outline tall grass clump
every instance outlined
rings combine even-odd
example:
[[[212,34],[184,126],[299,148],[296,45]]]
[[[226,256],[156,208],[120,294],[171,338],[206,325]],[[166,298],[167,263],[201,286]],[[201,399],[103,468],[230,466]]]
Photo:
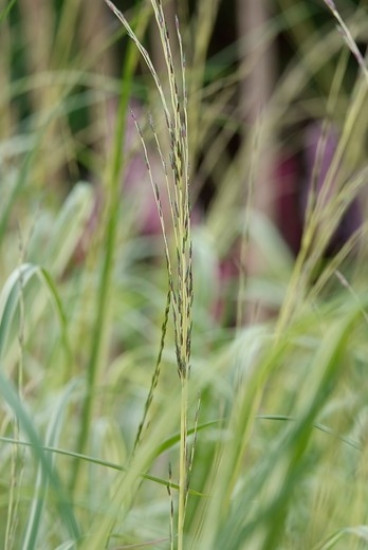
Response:
[[[164,115],[170,153],[170,163],[164,158],[163,146],[155,133],[157,147],[162,161],[163,173],[166,183],[166,191],[170,205],[171,219],[173,225],[174,241],[173,248],[169,242],[167,225],[170,220],[165,219],[158,184],[154,180],[147,151],[142,134],[141,134],[147,168],[155,197],[162,227],[168,276],[169,294],[167,310],[172,305],[177,365],[181,386],[181,396],[180,461],[177,544],[179,549],[183,549],[184,521],[188,487],[187,482],[188,457],[187,440],[188,381],[190,369],[193,287],[192,260],[192,248],[190,228],[189,179],[188,135],[187,104],[184,55],[178,20],[176,18],[176,27],[180,53],[180,72],[176,67],[163,7],[160,1],[152,3],[167,70],[168,92],[168,99],[163,86],[147,51],[142,45],[126,19],[109,0],[105,0],[108,6],[112,9],[124,26],[146,63],[155,83]]]
[[[46,3],[35,0],[18,0],[0,8],[0,178],[0,547],[5,549],[112,550],[143,547],[175,550],[362,549],[368,544],[368,518],[366,502],[368,317],[366,219],[368,81],[365,48],[368,19],[364,4],[276,0],[269,11],[262,0],[138,1],[126,10],[113,0]],[[232,30],[227,48],[217,45]],[[272,58],[281,64],[265,74]]]

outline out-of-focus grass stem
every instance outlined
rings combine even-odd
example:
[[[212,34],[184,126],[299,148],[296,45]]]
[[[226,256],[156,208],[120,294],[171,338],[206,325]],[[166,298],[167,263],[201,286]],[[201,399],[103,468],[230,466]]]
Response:
[[[93,408],[95,386],[98,379],[99,369],[102,364],[107,345],[112,269],[113,269],[120,207],[120,194],[122,175],[124,168],[124,157],[122,153],[125,135],[126,121],[131,90],[132,77],[136,66],[138,56],[133,44],[129,44],[127,50],[121,82],[121,89],[114,141],[114,146],[111,163],[108,171],[106,188],[108,197],[108,201],[105,218],[106,224],[104,255],[100,277],[95,320],[87,371],[86,395],[82,407],[82,420],[77,445],[77,451],[83,454],[87,443]],[[77,481],[80,463],[76,461],[72,475],[71,487],[74,491]],[[141,18],[139,32],[145,28],[146,18]]]

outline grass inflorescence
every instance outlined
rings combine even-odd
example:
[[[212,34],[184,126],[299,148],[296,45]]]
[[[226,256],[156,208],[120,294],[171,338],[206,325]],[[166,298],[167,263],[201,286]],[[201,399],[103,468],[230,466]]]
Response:
[[[0,397],[0,548],[88,550],[135,548],[240,550],[363,548],[368,539],[366,504],[367,404],[367,321],[368,317],[366,221],[368,71],[365,53],[368,17],[363,4],[277,0],[271,13],[263,0],[245,2],[152,0],[131,2],[130,10],[113,1],[48,3],[18,0],[0,8],[0,44],[3,62],[0,67]]]

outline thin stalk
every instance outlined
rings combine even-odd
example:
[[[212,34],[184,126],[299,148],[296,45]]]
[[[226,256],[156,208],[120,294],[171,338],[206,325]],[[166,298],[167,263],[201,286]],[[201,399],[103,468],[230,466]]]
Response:
[[[318,211],[316,213],[316,198],[309,196],[306,212],[306,219],[304,225],[304,229],[300,251],[296,259],[289,284],[287,295],[280,312],[276,327],[276,332],[277,338],[279,338],[292,316],[298,301],[304,297],[309,276],[313,269],[313,265],[306,274],[305,267],[311,252],[312,245],[315,238],[319,220]],[[332,83],[327,108],[327,113],[332,114],[336,108],[338,93],[341,87],[346,68],[346,58],[343,54],[340,59]],[[335,173],[335,157],[330,169],[331,173]],[[323,185],[329,187],[330,183],[328,179]],[[311,194],[314,194],[313,189],[316,185],[312,183]],[[316,174],[315,178],[318,179],[318,171],[315,166]],[[320,250],[321,255],[324,250]],[[338,152],[334,155],[337,156]]]
[[[9,499],[6,522],[4,550],[11,550],[14,546],[15,537],[19,521],[18,512],[19,507],[21,482],[23,475],[23,464],[24,454],[16,443],[11,461],[11,469],[9,495]],[[19,399],[22,399],[23,383],[24,335],[24,327],[25,317],[23,288],[24,284],[21,270],[20,269],[19,284],[19,316],[20,314],[18,339],[19,345],[19,361],[17,377],[17,388]],[[20,426],[19,419],[15,417],[14,424],[14,439],[19,441],[20,435]],[[24,252],[21,240],[21,234],[19,234],[20,244],[20,258],[19,269],[23,263]]]
[[[179,472],[178,523],[177,527],[178,549],[183,550],[185,513],[188,490],[187,429],[188,407],[188,388],[190,369],[191,339],[191,310],[193,298],[192,249],[190,228],[188,134],[187,103],[185,65],[185,57],[177,18],[175,23],[180,56],[180,74],[178,79],[167,23],[161,0],[150,0],[155,17],[168,75],[168,91],[165,91],[149,54],[143,46],[122,13],[112,4],[111,0],[104,0],[122,23],[145,62],[153,78],[160,99],[170,147],[170,160],[171,172],[167,172],[164,157],[164,150],[156,133],[153,132],[158,152],[162,161],[174,230],[174,251],[169,245],[159,189],[155,182],[150,168],[148,152],[144,139],[139,129],[147,167],[161,222],[168,274],[170,299],[172,306],[175,346],[178,370],[181,386],[181,404]]]
[[[184,534],[185,514],[187,498],[188,486],[187,482],[188,470],[187,441],[187,427],[188,405],[188,376],[181,376],[181,415],[180,438],[180,448],[179,483],[178,508],[178,550],[183,550],[184,546]]]
[[[368,70],[365,59],[363,57],[356,42],[353,37],[348,27],[342,18],[333,0],[323,0],[328,7],[334,16],[337,21],[342,35],[346,43],[361,69],[362,72],[368,85]]]
[[[110,292],[112,280],[113,260],[116,244],[120,205],[120,194],[121,182],[125,159],[122,153],[125,136],[126,119],[131,91],[132,78],[138,59],[137,52],[133,45],[129,43],[121,81],[121,90],[114,145],[113,157],[110,167],[108,178],[109,205],[107,210],[106,223],[106,231],[103,263],[100,275],[98,299],[89,360],[87,370],[87,382],[86,393],[82,407],[82,420],[77,445],[77,452],[83,454],[86,448],[93,409],[95,388],[98,377],[99,366],[102,362],[103,351],[106,346],[110,304]],[[80,462],[76,461],[70,484],[71,490],[75,490],[78,477]]]

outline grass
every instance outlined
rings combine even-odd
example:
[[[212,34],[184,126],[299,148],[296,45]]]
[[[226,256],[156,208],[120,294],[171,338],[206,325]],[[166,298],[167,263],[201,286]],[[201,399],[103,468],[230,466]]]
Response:
[[[184,2],[176,7],[153,0],[122,11],[109,0],[103,5],[66,2],[61,6],[39,6],[41,21],[54,21],[55,33],[38,34],[24,15],[28,3],[20,0],[0,7],[1,47],[6,63],[1,67],[0,216],[0,513],[0,546],[7,550],[162,548],[167,549],[358,549],[368,546],[366,491],[367,417],[367,259],[365,218],[367,70],[361,44],[366,42],[367,15],[362,6],[327,2],[321,4],[278,2],[257,42],[256,34],[241,43],[242,63],[238,58],[236,42],[222,54],[225,64],[212,57],[210,41],[221,2],[200,1],[192,12]],[[266,155],[278,159],[286,152],[303,156],[303,126],[307,118],[322,122],[308,196],[300,250],[295,259],[278,229],[273,209],[277,196],[263,209],[258,192]],[[236,94],[257,71],[255,44],[265,51],[275,37],[294,44],[260,113],[246,112]],[[332,258],[326,259],[328,243],[357,196],[363,219]],[[339,141],[322,190],[318,185],[330,128],[338,128]],[[199,207],[211,184],[211,197],[205,213]],[[107,68],[118,62],[117,77]]]

